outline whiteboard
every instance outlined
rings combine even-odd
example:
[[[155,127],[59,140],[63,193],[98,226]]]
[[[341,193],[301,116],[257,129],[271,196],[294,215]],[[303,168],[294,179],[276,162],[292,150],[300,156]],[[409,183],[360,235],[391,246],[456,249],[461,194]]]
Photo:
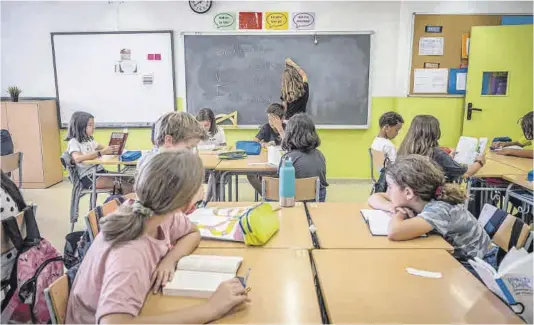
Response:
[[[141,127],[151,125],[160,115],[176,109],[176,97],[174,81],[174,68],[173,35],[172,31],[145,31],[141,32],[109,32],[51,33],[56,87],[61,127],[66,127],[72,114],[77,111],[90,112],[95,118],[95,126],[100,127]]]

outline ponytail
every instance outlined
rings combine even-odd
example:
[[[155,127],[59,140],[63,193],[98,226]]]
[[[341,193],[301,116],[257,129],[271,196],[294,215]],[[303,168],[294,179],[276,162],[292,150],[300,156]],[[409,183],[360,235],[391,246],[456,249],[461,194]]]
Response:
[[[187,209],[202,185],[204,170],[200,157],[188,150],[170,151],[161,152],[157,154],[140,168],[139,173],[136,178],[135,187],[138,201],[129,200],[124,203],[113,213],[100,220],[101,231],[105,240],[114,244],[134,240],[140,237],[145,232],[145,222],[153,216],[164,216],[175,211]]]
[[[145,221],[154,214],[150,209],[145,207],[138,201],[132,202],[132,200],[128,200],[120,206],[118,210],[100,220],[100,226],[105,240],[115,244],[118,243],[134,240],[143,234],[145,226]]]
[[[439,186],[436,191],[435,200],[442,201],[454,205],[460,204],[464,202],[468,198],[465,192],[458,184],[452,183],[446,183]]]

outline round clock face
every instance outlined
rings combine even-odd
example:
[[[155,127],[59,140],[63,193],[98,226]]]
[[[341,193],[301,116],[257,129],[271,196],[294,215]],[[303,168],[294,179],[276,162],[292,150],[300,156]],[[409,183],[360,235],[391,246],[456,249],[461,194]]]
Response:
[[[205,13],[209,11],[212,5],[212,1],[189,1],[189,4],[192,10],[197,13],[201,14]]]

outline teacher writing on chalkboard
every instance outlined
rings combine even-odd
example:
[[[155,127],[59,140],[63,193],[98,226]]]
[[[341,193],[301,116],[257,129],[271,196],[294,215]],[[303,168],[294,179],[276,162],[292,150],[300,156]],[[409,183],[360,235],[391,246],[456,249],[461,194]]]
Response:
[[[285,120],[289,119],[294,115],[300,113],[305,113],[309,95],[308,78],[304,70],[288,57],[285,61],[286,65],[283,73],[282,80],[281,99],[285,108]]]

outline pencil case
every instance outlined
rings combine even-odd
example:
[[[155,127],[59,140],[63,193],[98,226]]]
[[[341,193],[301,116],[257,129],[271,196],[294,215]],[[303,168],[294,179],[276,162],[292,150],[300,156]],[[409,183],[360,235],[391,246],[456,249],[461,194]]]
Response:
[[[273,209],[271,205],[267,203],[263,203],[251,209],[241,216],[239,224],[242,231],[245,244],[253,246],[261,246],[266,244],[279,229],[280,227],[277,211]]]
[[[261,151],[261,145],[259,142],[251,141],[237,141],[236,144],[236,149],[241,150],[242,150],[248,155],[259,155]]]

